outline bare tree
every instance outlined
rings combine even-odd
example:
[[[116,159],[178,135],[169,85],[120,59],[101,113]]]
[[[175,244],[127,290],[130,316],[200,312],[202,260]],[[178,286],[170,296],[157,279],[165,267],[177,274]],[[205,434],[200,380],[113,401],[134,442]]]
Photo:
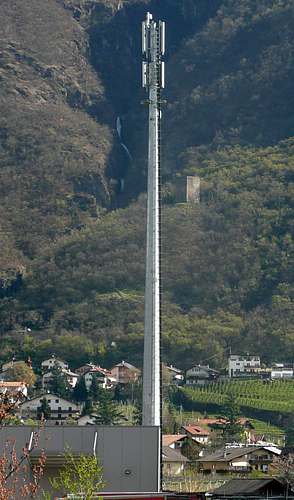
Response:
[[[291,488],[294,488],[294,454],[290,453],[289,454],[281,456],[276,464],[277,473],[277,477],[282,481],[285,486],[285,498],[288,499]]]
[[[0,500],[14,500],[17,498],[35,498],[39,489],[40,480],[43,474],[46,458],[44,450],[43,449],[36,465],[31,467],[29,460],[30,453],[37,447],[39,440],[40,433],[42,429],[40,426],[32,435],[30,442],[25,445],[20,456],[16,453],[16,444],[15,440],[8,440],[4,443],[3,448],[0,452]],[[22,395],[18,393],[14,394],[0,394],[0,433],[4,426],[4,422],[14,413],[22,399]]]

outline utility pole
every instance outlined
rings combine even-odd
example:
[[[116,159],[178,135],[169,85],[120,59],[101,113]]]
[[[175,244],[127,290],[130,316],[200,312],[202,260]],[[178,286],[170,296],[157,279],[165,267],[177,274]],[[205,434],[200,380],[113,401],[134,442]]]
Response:
[[[161,415],[162,411],[161,392],[161,358],[160,354],[161,334],[160,262],[160,146],[161,94],[161,89],[164,88],[164,63],[161,59],[165,52],[165,23],[161,21],[155,22],[152,15],[148,12],[142,24],[142,50],[143,54],[142,73],[142,84],[148,93],[149,123],[148,168],[147,207],[147,232],[146,257],[145,306],[144,337],[143,395],[142,424],[146,426],[159,426],[158,471],[158,492],[161,488]]]

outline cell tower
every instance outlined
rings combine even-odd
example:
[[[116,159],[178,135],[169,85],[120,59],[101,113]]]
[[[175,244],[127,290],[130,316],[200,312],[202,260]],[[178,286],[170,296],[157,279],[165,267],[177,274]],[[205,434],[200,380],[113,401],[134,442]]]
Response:
[[[142,48],[143,56],[142,71],[143,87],[148,91],[149,123],[148,171],[147,204],[147,235],[146,258],[145,305],[144,344],[143,391],[143,401],[142,424],[150,426],[161,426],[161,382],[160,349],[161,325],[160,302],[160,148],[161,90],[164,86],[164,63],[161,59],[165,52],[165,22],[154,22],[152,15],[148,12],[145,20],[142,24]]]

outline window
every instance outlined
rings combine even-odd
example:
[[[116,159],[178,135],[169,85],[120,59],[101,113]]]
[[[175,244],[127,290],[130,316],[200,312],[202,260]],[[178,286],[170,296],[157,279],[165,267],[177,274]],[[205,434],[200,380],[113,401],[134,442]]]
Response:
[[[49,402],[47,403],[51,403],[51,399],[46,400]]]
[[[59,399],[56,399],[55,402],[58,403],[59,403]]]
[[[68,410],[70,413],[72,411],[72,407],[69,407]]]

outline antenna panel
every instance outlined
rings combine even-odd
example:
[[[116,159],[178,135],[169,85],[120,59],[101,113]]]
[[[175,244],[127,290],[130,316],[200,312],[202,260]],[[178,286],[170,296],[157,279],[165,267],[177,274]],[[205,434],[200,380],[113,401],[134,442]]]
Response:
[[[148,43],[147,36],[147,30],[146,21],[143,21],[142,24],[142,53],[145,54],[146,54],[147,50],[147,41]]]
[[[142,84],[143,88],[146,88],[148,83],[148,66],[147,62],[143,61],[142,64]]]
[[[165,86],[165,63],[162,61],[160,64],[160,84],[161,88],[164,88]]]
[[[165,22],[163,21],[159,21],[160,39],[160,47],[161,55],[164,55],[165,53]]]

